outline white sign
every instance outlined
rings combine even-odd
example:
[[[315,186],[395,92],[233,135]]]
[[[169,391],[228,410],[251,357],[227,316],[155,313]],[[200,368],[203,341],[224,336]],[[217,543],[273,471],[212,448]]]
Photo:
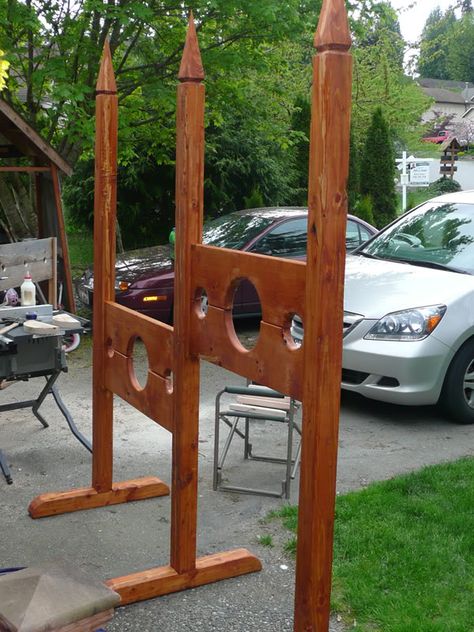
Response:
[[[410,182],[412,184],[425,185],[429,184],[430,180],[429,178],[430,174],[430,169],[429,165],[417,165],[409,170]]]

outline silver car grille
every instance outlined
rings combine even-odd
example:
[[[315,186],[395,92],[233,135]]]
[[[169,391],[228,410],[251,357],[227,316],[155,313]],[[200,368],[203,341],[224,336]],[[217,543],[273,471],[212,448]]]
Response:
[[[364,316],[357,314],[349,312],[344,311],[343,322],[343,335],[345,336],[351,331],[363,320]]]
[[[351,331],[364,319],[363,315],[345,311],[343,317],[343,336],[345,336]],[[296,343],[301,343],[303,338],[303,324],[299,316],[295,315],[293,318],[291,326],[291,334]]]

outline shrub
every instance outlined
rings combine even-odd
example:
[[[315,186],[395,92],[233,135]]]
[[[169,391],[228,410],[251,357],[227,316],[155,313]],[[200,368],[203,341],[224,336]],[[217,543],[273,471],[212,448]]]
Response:
[[[360,198],[356,204],[353,210],[354,215],[364,220],[373,225],[374,225],[373,204],[372,200],[370,195],[365,195]]]
[[[462,188],[460,184],[456,180],[449,178],[445,178],[443,177],[430,184],[429,190],[436,194],[440,194],[460,191]]]

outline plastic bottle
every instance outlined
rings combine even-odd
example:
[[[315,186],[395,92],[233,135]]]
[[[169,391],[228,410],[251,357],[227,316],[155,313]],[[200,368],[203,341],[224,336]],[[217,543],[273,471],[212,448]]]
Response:
[[[36,288],[32,280],[31,274],[28,272],[26,272],[23,283],[21,285],[21,306],[32,306],[36,305]]]

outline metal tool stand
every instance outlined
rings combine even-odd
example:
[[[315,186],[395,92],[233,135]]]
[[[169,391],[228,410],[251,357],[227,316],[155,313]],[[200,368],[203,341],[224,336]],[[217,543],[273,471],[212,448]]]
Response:
[[[32,408],[33,413],[45,428],[49,427],[49,424],[39,412],[39,409],[48,394],[51,393],[58,407],[65,418],[71,431],[76,438],[92,453],[92,446],[90,442],[78,429],[72,417],[60,396],[55,383],[62,371],[56,371],[46,378],[46,383],[39,395],[37,399],[0,405],[0,413],[7,411],[26,408]]]
[[[56,382],[61,372],[67,371],[66,357],[62,348],[62,335],[38,339],[24,332],[22,326],[9,332],[10,340],[5,342],[15,344],[4,345],[2,360],[0,367],[0,377],[14,382],[27,381],[36,377],[45,376],[46,382],[36,399],[15,402],[0,405],[0,413],[19,409],[30,408],[43,427],[47,428],[49,424],[39,411],[47,395],[51,394],[64,417],[72,433],[88,451],[92,453],[92,444],[78,429],[70,413],[61,398],[57,389]],[[0,450],[0,466],[8,484],[12,484],[12,477],[4,454]]]

